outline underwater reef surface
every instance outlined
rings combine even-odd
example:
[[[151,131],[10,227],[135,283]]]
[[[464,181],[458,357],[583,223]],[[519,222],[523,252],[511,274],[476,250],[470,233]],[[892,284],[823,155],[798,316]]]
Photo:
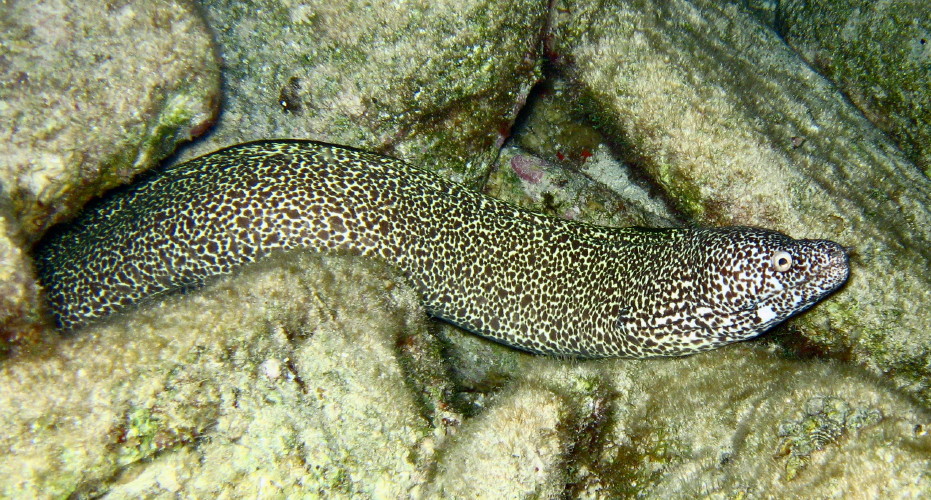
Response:
[[[717,1],[621,2],[531,2],[355,2],[43,3],[12,1],[0,6],[0,117],[12,148],[0,157],[0,320],[9,356],[0,362],[1,496],[337,494],[348,496],[606,496],[617,497],[917,495],[931,490],[931,275],[931,184],[912,152],[837,84],[813,70],[807,47],[819,40],[758,21],[762,9]],[[828,237],[852,248],[852,278],[847,287],[810,312],[758,340],[683,359],[582,361],[527,355],[427,319],[405,283],[381,264],[354,258],[297,253],[278,256],[194,292],[167,297],[62,339],[43,323],[39,293],[31,275],[28,249],[48,226],[73,214],[88,198],[152,165],[216,121],[208,136],[177,151],[174,162],[245,140],[292,136],[341,143],[399,157],[500,197],[557,216],[611,225],[750,224],[782,230],[795,237]],[[893,60],[912,49],[907,29],[900,43],[884,42],[880,51]],[[830,13],[798,9],[791,20],[797,28]],[[899,91],[927,100],[928,90],[902,78]],[[931,15],[918,7],[908,14],[909,26],[927,26]],[[921,127],[908,130],[915,143],[928,144]]]
[[[915,495],[928,490],[931,450],[927,411],[863,370],[837,362],[790,360],[745,344],[683,359],[576,361],[528,355],[475,338],[445,343],[433,333],[415,293],[397,276],[374,261],[298,252],[280,255],[188,295],[171,297],[63,340],[45,352],[19,358],[0,367],[0,447],[0,496],[186,496],[325,495],[370,497],[575,496],[762,496]]]
[[[825,1],[779,1],[778,11],[779,23],[776,27],[780,35],[816,69],[837,85],[846,96],[879,128],[884,131],[927,176],[931,176],[931,5],[922,0],[887,2],[872,2],[865,0]]]
[[[496,159],[498,150],[531,88],[541,77],[540,43],[547,18],[546,1],[520,0],[505,2],[474,0],[455,2],[241,2],[234,0],[202,0],[203,11],[216,36],[225,66],[225,113],[209,137],[184,152],[185,157],[197,156],[235,143],[271,138],[302,138],[347,145],[400,158],[444,173],[456,180],[478,188]]]
[[[220,69],[209,30],[190,3],[184,1],[118,2],[17,1],[0,4],[0,202],[0,256],[0,349],[5,350],[8,342],[29,343],[40,337],[39,304],[29,282],[33,280],[31,266],[20,255],[49,227],[73,216],[88,200],[154,166],[174,151],[178,144],[204,132],[216,117],[220,98]]]
[[[792,324],[809,351],[855,362],[889,378],[931,405],[931,272],[931,181],[832,84],[813,70],[774,33],[735,5],[698,1],[652,2],[635,0],[605,11],[601,5],[582,3],[559,15],[554,25],[553,50],[566,61],[566,73],[598,127],[625,144],[621,154],[638,163],[690,220],[702,224],[747,224],[780,229],[796,237],[829,237],[851,248],[851,280],[841,293]]]
[[[4,38],[0,76],[0,158],[0,182],[28,242],[50,226],[73,215],[88,199],[129,180],[138,173],[156,165],[181,143],[204,131],[215,116],[219,102],[220,64],[213,51],[210,31],[188,2],[161,1],[147,2],[100,2],[19,1],[3,3],[0,25]]]

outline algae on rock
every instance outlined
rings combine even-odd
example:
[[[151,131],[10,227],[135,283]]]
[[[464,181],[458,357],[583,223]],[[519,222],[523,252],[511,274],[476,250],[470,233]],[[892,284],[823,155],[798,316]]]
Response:
[[[835,496],[859,492],[917,494],[931,487],[931,415],[858,369],[834,363],[782,360],[767,351],[741,344],[690,358],[645,361],[611,360],[576,362],[509,351],[508,362],[497,365],[507,378],[471,416],[456,411],[444,389],[451,367],[427,327],[417,294],[381,265],[363,259],[290,252],[248,267],[185,296],[169,296],[81,331],[43,353],[13,358],[0,366],[0,444],[7,452],[0,456],[0,496],[182,496],[333,495],[404,498],[430,496],[589,496],[796,495]]]
[[[835,83],[874,124],[887,133],[912,161],[931,178],[931,4],[925,0],[902,0],[891,2],[879,2],[867,0],[782,0],[778,8],[780,22],[777,28],[786,41],[814,67]]]
[[[246,140],[286,137],[311,138],[384,153],[436,170],[472,186],[485,177],[503,139],[531,87],[539,77],[538,48],[547,13],[545,1],[525,0],[503,3],[486,0],[468,0],[455,3],[370,1],[337,2],[318,0],[296,2],[204,0],[205,12],[215,31],[227,69],[228,106],[209,141],[187,153],[198,154]]]
[[[568,62],[563,69],[588,102],[588,112],[598,120],[599,127],[629,147],[629,152],[689,216],[701,224],[752,224],[784,231],[795,237],[830,238],[853,248],[851,280],[845,289],[791,325],[822,350],[852,359],[878,373],[889,373],[895,383],[931,403],[931,307],[931,237],[931,181],[916,169],[883,134],[769,30],[736,5],[703,0],[660,2],[638,0],[630,2],[582,3],[556,13],[552,48]]]
[[[30,261],[17,235],[15,218],[5,205],[4,200],[0,199],[0,359],[4,358],[10,351],[40,342],[45,327],[41,304],[41,294],[36,284]]]
[[[0,495],[6,497],[116,494],[122,496],[184,493],[195,496],[321,493],[399,497],[422,477],[434,440],[434,424],[450,413],[432,412],[422,404],[415,380],[401,369],[403,336],[422,333],[426,321],[416,295],[378,265],[354,258],[326,258],[298,253],[268,260],[188,297],[175,296],[87,329],[40,355],[11,359],[0,368],[0,418],[5,430],[0,440],[6,452],[0,460]]]
[[[0,295],[0,351],[35,342],[40,336],[43,320],[30,265],[25,257],[29,247],[53,224],[72,217],[89,199],[132,178],[136,174],[153,166],[173,151],[177,144],[201,133],[217,113],[220,72],[207,28],[189,3],[170,0],[111,2],[96,0],[86,2],[14,0],[0,3],[0,219],[0,272],[0,290],[7,292]]]
[[[214,116],[218,105],[220,73],[208,29],[190,4],[171,0],[114,2],[96,0],[85,2],[14,0],[0,5],[0,33],[4,33],[0,51],[0,131],[0,180],[27,241],[35,241],[50,225],[70,217],[91,198],[132,178],[136,174],[153,166],[173,151],[177,144],[203,132]]]

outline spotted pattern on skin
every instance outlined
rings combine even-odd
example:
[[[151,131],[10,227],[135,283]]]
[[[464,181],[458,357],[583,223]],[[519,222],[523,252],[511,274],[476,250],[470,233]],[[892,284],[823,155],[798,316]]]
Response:
[[[826,240],[796,240],[775,231],[743,227],[662,229],[601,227],[539,215],[491,198],[397,160],[344,147],[308,141],[262,141],[234,146],[163,170],[96,203],[68,225],[53,232],[36,249],[37,269],[60,327],[69,331],[151,297],[199,285],[211,277],[229,273],[276,250],[301,248],[359,254],[379,258],[399,268],[417,288],[429,313],[480,335],[531,352],[589,357],[653,357],[691,354],[755,336],[819,301],[847,281],[849,260],[842,246]]]

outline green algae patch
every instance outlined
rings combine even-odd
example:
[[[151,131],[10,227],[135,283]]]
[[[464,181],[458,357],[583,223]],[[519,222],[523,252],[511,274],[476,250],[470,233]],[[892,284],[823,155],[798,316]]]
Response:
[[[159,449],[156,443],[156,436],[162,432],[163,424],[160,420],[154,417],[149,409],[143,408],[137,408],[130,411],[126,418],[126,424],[119,436],[120,448],[121,453],[117,460],[118,465],[123,466],[130,464],[147,457]]]
[[[796,478],[810,463],[812,454],[820,451],[848,435],[857,432],[861,427],[875,425],[884,417],[879,409],[867,407],[855,408],[841,398],[816,396],[805,402],[804,409],[797,417],[779,424],[777,434],[782,439],[777,456],[785,461],[786,479],[790,481]]]

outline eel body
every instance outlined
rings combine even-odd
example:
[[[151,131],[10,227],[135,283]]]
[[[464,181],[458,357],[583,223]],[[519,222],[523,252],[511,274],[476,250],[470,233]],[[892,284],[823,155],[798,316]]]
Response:
[[[95,203],[68,225],[52,232],[36,249],[37,269],[60,328],[70,330],[123,309],[146,298],[202,283],[213,276],[229,273],[276,250],[298,248],[354,253],[382,259],[398,267],[418,290],[430,314],[497,341],[532,352],[593,357],[652,357],[690,354],[752,337],[819,301],[847,281],[849,266],[843,247],[828,240],[796,240],[777,232],[747,227],[662,229],[601,227],[544,216],[499,201],[397,160],[336,145],[307,141],[262,141],[233,146],[166,169]]]

